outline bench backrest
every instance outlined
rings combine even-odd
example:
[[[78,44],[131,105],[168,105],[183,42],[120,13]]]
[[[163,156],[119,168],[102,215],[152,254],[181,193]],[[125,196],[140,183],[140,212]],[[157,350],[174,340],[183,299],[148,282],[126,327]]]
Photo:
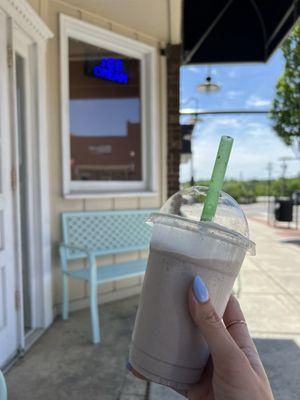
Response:
[[[158,211],[153,209],[145,210],[100,211],[96,212],[67,212],[62,214],[62,225],[63,241],[65,244],[93,250],[94,254],[101,256],[102,255],[121,253],[148,249],[151,236],[151,227],[145,222],[152,212]],[[67,250],[67,259],[76,259],[87,255],[83,252],[74,250]]]

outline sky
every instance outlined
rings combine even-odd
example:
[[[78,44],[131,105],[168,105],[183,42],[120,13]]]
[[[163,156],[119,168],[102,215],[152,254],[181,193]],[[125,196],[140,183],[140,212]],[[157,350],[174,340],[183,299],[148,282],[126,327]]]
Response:
[[[127,136],[127,122],[136,123],[140,122],[140,102],[139,98],[118,98],[116,99],[74,99],[70,101],[70,129],[72,133],[77,136]]]
[[[279,157],[294,157],[292,150],[284,144],[272,129],[272,122],[268,115],[260,114],[249,115],[241,114],[225,115],[203,115],[194,129],[192,145],[193,151],[193,163],[194,179],[209,179],[211,173],[219,141],[222,135],[230,135],[235,139],[226,177],[238,179],[266,179],[268,175],[267,170],[267,164],[272,162],[272,177],[279,177],[281,173]],[[205,93],[197,92],[196,88],[198,84],[204,82],[209,67],[192,65],[181,68],[180,93],[181,110],[186,109],[196,109],[204,111],[223,110],[269,110],[275,93],[276,83],[284,68],[284,59],[281,51],[279,48],[267,63],[215,65],[210,66],[212,79],[222,87],[218,93]],[[185,163],[180,166],[180,178],[181,182],[189,181],[191,174],[191,163]],[[287,176],[295,176],[299,174],[298,162],[292,161],[288,163]],[[182,117],[182,123],[187,123],[187,117]]]

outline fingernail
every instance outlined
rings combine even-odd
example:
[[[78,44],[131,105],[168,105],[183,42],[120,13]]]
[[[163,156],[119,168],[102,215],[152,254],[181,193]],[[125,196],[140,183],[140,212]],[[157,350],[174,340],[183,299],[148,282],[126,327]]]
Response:
[[[197,301],[201,303],[205,302],[209,300],[209,296],[207,288],[200,276],[196,276],[194,279],[193,284],[192,286],[194,295]]]
[[[134,370],[133,369],[132,365],[128,362],[130,361],[127,361],[126,366],[126,368],[130,371]]]

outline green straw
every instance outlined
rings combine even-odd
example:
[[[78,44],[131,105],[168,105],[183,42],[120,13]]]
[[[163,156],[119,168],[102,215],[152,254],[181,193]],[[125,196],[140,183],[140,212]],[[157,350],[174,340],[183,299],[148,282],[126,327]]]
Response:
[[[220,142],[217,155],[214,166],[206,198],[205,200],[201,217],[201,221],[210,221],[214,218],[216,211],[220,192],[222,189],[225,175],[232,147],[233,142],[233,138],[226,136],[222,136]]]

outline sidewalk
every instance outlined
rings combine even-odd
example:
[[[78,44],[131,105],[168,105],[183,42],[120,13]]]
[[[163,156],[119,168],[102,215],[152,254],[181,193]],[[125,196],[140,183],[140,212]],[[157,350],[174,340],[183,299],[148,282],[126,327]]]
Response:
[[[249,221],[251,238],[256,242],[256,249],[257,253],[255,257],[248,256],[245,261],[241,273],[242,288],[240,300],[248,321],[249,326],[252,334],[257,337],[262,337],[266,336],[278,337],[300,335],[300,246],[296,245],[297,233],[290,231],[290,236],[281,230],[268,227],[265,224],[254,221],[250,217]]]
[[[103,340],[100,346],[93,346],[90,342],[90,318],[88,309],[72,313],[68,321],[57,320],[45,334],[8,373],[6,377],[8,385],[9,400],[88,400],[177,400],[182,398],[170,389],[151,383],[149,392],[145,382],[136,379],[127,372],[125,366],[128,355],[128,348],[138,302],[138,296],[124,300],[103,305],[100,310]],[[249,216],[251,238],[257,243],[257,253],[255,257],[247,256],[241,272],[241,293],[240,300],[253,336],[269,376],[276,400],[299,400],[300,394],[300,246],[285,241],[292,238],[282,235],[283,231],[273,229]],[[291,239],[297,244],[300,237],[296,236]]]
[[[300,246],[290,243],[291,238],[300,240],[299,233],[267,227],[264,223],[255,222],[250,219],[250,232],[253,239],[257,244],[257,256],[247,258],[241,273],[242,281],[242,290],[240,300],[248,322],[252,336],[256,339],[256,343],[269,377],[277,400],[295,400],[300,398],[300,268]]]
[[[300,242],[300,232],[272,228],[254,216],[248,216],[251,239],[257,243],[257,253],[255,257],[247,256],[244,262],[241,273],[241,294],[239,299],[246,317],[247,321],[270,380],[276,400],[299,400],[300,396],[300,268],[300,246],[288,242]],[[150,400],[174,400],[181,397],[171,390],[152,384],[150,390]]]

